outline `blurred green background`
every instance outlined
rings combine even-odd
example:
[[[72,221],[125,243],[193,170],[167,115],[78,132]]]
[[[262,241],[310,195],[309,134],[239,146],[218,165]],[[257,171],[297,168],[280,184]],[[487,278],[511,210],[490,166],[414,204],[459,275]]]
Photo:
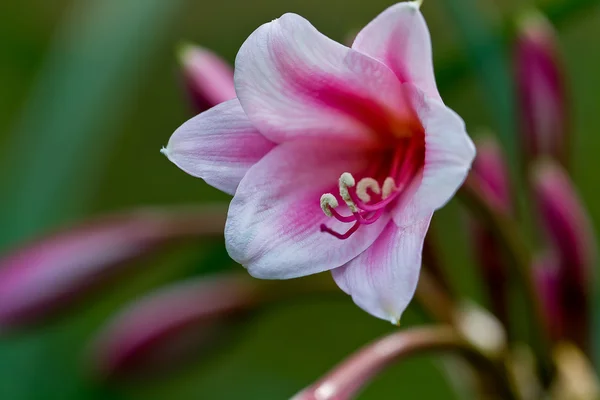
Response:
[[[217,0],[9,0],[0,2],[0,250],[88,215],[138,206],[227,201],[227,196],[176,169],[158,152],[174,130],[191,115],[174,52],[179,41],[188,40],[212,49],[232,62],[241,43],[257,26],[290,11],[303,15],[325,34],[341,42],[395,1],[381,0]],[[362,312],[347,298],[308,298],[261,311],[239,325],[229,341],[187,368],[179,369],[161,379],[124,383],[106,383],[94,378],[86,362],[87,341],[109,316],[130,300],[152,288],[196,274],[232,268],[221,245],[201,245],[184,249],[143,265],[137,274],[82,303],[74,313],[34,330],[0,339],[0,399],[285,399],[312,382],[354,350],[393,327]],[[510,19],[532,0],[426,0],[422,9],[431,29],[438,80],[444,101],[464,118],[472,135],[485,126],[496,132],[513,155],[517,135],[510,63]],[[600,61],[600,9],[596,1],[551,0],[534,2],[548,13],[560,31],[560,44],[565,57],[572,105],[573,177],[597,227],[600,222],[600,190],[598,184]],[[447,360],[426,356],[408,360],[384,373],[362,394],[363,399],[456,398],[442,368]],[[485,304],[486,298],[472,262],[466,232],[455,227],[465,222],[461,207],[455,200],[435,216],[433,231],[442,244],[442,255],[450,279],[463,294]],[[405,326],[424,321],[420,311],[413,304],[403,322]]]

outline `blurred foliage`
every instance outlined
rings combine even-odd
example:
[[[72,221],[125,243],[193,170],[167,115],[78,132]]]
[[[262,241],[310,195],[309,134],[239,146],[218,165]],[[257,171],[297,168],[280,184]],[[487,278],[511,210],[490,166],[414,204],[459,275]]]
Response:
[[[1,246],[34,235],[84,215],[145,204],[227,201],[227,197],[167,163],[158,151],[179,124],[191,115],[183,94],[173,51],[180,39],[190,40],[211,48],[232,62],[242,41],[259,25],[291,10],[305,16],[326,35],[341,40],[394,2],[389,0],[261,0],[257,1],[127,0],[11,0],[0,3],[0,148],[2,152]],[[284,304],[253,316],[227,347],[166,379],[110,386],[94,380],[85,365],[86,342],[107,317],[127,301],[152,288],[194,274],[230,267],[221,245],[203,245],[162,258],[107,293],[81,305],[76,313],[40,329],[0,340],[0,398],[12,400],[59,399],[284,399],[314,380],[358,347],[393,328],[361,311],[350,300],[308,299],[303,303]],[[509,49],[494,33],[501,32],[501,20],[522,8],[524,1],[474,0],[426,0],[423,9],[431,28],[438,77],[445,102],[463,116],[472,132],[487,125],[507,138],[515,134],[511,105]],[[600,53],[595,51],[600,33],[600,10],[595,1],[548,0],[539,2],[559,26],[574,109],[574,177],[596,226],[600,226],[600,192],[597,174],[597,155],[600,150],[598,95],[600,91]],[[438,361],[421,356],[390,369],[368,388],[361,398],[453,398]],[[460,206],[454,201],[436,215],[434,226],[451,281],[464,295],[485,302],[465,233],[455,228],[464,223]],[[423,320],[413,305],[403,322],[407,325]],[[491,40],[495,47],[481,54],[481,40]]]

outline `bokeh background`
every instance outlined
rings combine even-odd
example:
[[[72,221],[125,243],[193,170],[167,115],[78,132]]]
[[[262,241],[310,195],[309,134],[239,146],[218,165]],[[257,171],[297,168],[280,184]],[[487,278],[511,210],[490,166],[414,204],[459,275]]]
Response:
[[[21,242],[90,215],[140,206],[226,202],[228,197],[178,170],[158,152],[175,129],[194,113],[185,95],[174,48],[184,39],[212,49],[232,63],[240,45],[257,26],[291,10],[304,16],[329,37],[342,41],[395,1],[385,0],[7,0],[0,2],[0,250],[6,250]],[[285,399],[312,382],[361,345],[395,328],[362,312],[348,298],[312,296],[276,305],[245,318],[222,340],[185,367],[171,366],[171,373],[130,381],[104,381],[93,374],[86,357],[91,336],[118,308],[151,289],[189,277],[238,267],[229,262],[221,242],[182,247],[140,265],[135,271],[76,306],[74,310],[59,319],[25,331],[0,337],[0,398],[8,400],[61,399]],[[589,0],[425,0],[422,9],[431,29],[438,82],[445,102],[463,117],[472,135],[485,128],[496,133],[514,159],[518,137],[511,56],[511,19],[525,7],[534,5],[546,12],[559,31],[560,46],[565,58],[572,119],[572,174],[596,227],[600,225],[600,195],[598,171],[600,148],[600,51],[600,2]],[[390,369],[366,389],[361,399],[457,398],[445,373],[446,357],[418,356]],[[475,266],[465,226],[464,209],[454,200],[434,218],[433,231],[440,240],[442,255],[451,282],[466,296],[485,305],[487,298]],[[410,307],[403,322],[405,327],[425,321],[417,306]]]

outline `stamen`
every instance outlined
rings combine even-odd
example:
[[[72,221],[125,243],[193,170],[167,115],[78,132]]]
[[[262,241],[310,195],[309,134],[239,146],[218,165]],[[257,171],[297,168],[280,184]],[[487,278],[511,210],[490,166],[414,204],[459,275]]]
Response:
[[[338,201],[333,194],[329,193],[327,193],[322,195],[320,201],[320,205],[325,215],[329,217],[332,217],[333,215],[331,211],[332,209],[337,208],[339,204]]]
[[[366,218],[363,216],[367,213],[361,213],[353,214],[358,218],[356,218],[361,224],[365,225],[369,225],[374,223],[380,218],[383,213],[383,209],[381,209],[373,213],[371,217]]]
[[[385,199],[389,197],[395,190],[400,189],[396,187],[396,186],[394,178],[390,177],[389,177],[385,179],[382,190],[382,199]]]
[[[391,159],[385,158],[386,162],[391,161],[390,169],[382,184],[377,180],[382,178],[379,172],[379,166],[370,168],[374,174],[368,174],[357,183],[352,174],[345,172],[339,177],[339,189],[340,195],[351,212],[351,215],[343,215],[334,209],[339,206],[337,197],[330,193],[322,194],[320,202],[322,210],[328,217],[332,217],[343,223],[353,223],[349,230],[343,233],[338,232],[323,224],[319,227],[322,232],[328,233],[337,238],[343,240],[347,239],[358,230],[361,225],[369,225],[378,221],[385,212],[387,206],[399,198],[406,190],[418,172],[419,167],[414,165],[416,160],[420,153],[418,147],[411,143],[397,147]]]
[[[323,223],[320,227],[321,232],[325,232],[330,234],[334,236],[339,239],[343,240],[347,239],[355,232],[356,232],[361,224],[357,221],[346,233],[342,234],[339,233],[329,228],[324,224]]]
[[[354,213],[358,211],[358,209],[356,205],[352,199],[350,193],[348,189],[350,187],[354,187],[356,183],[354,177],[350,173],[346,172],[340,176],[339,181],[339,185],[340,195],[347,205],[352,212]]]
[[[366,204],[360,200],[356,194],[350,192],[350,196],[355,203],[357,207],[363,211],[372,212],[378,211],[385,207],[398,197],[401,192],[395,190],[389,197],[383,200],[372,205]]]
[[[333,216],[334,217],[338,220],[345,223],[354,222],[357,220],[356,215],[358,214],[353,214],[349,216],[344,216],[340,214],[335,210],[334,209],[330,209],[331,212]]]
[[[378,195],[381,194],[381,189],[378,182],[372,178],[364,178],[358,182],[356,189],[357,194],[360,199],[366,203],[372,200],[367,190],[370,189],[374,193]]]

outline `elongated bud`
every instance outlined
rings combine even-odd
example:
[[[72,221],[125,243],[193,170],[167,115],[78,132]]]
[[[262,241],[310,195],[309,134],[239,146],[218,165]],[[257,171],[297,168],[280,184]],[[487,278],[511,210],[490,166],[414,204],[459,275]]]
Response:
[[[233,79],[233,70],[230,65],[214,53],[202,47],[190,44],[182,44],[178,51],[179,60],[182,66],[185,79],[186,86],[195,107],[195,111],[199,113],[225,101],[235,98],[236,96]]]
[[[24,246],[0,259],[0,332],[35,323],[73,306],[75,300],[83,297],[125,271],[127,264],[155,253],[176,241],[210,236],[218,237],[222,235],[226,214],[225,207],[208,207],[177,211],[139,210],[121,214],[101,217],[83,224],[46,237]]]
[[[577,343],[585,349],[586,342],[585,335],[588,330],[589,304],[591,297],[591,290],[590,283],[592,279],[591,272],[596,256],[595,242],[590,221],[585,209],[579,199],[567,174],[559,164],[550,160],[542,160],[534,164],[531,177],[535,200],[546,234],[559,263],[559,279],[561,290],[561,300],[565,319],[564,324],[567,338]]]
[[[197,357],[201,351],[213,346],[224,333],[226,325],[238,319],[240,314],[253,308],[258,301],[260,281],[254,280],[244,275],[225,275],[206,278],[202,278],[173,285],[152,293],[130,305],[114,317],[101,331],[93,341],[91,346],[93,367],[98,374],[105,378],[123,378],[146,377],[150,374],[165,373]]]
[[[487,287],[492,310],[505,326],[509,325],[507,293],[508,289],[508,273],[503,253],[492,232],[477,221],[471,221],[472,236],[474,245],[473,250],[481,270],[482,277]],[[478,185],[490,206],[499,212],[507,214],[512,210],[512,196],[507,165],[504,155],[500,146],[493,136],[489,135],[477,141],[477,155],[473,165],[471,182]]]
[[[522,137],[524,148],[524,155],[527,160],[532,160],[540,156],[550,156],[559,160],[566,166],[569,148],[568,133],[568,114],[562,66],[557,47],[554,29],[542,14],[534,12],[530,12],[521,18],[518,28],[516,51],[516,67],[519,102],[521,113]]]
[[[488,135],[476,141],[477,155],[472,166],[472,173],[477,179],[489,202],[495,206],[498,210],[508,213],[511,209],[512,196],[507,165],[506,160],[500,145],[493,136]]]

